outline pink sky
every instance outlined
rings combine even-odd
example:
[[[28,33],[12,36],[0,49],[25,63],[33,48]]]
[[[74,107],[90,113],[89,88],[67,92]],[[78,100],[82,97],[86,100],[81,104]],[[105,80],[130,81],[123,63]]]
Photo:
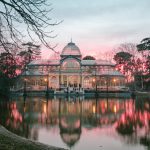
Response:
[[[62,0],[64,1],[56,0],[51,0],[52,4],[53,10],[50,15],[53,20],[63,20],[63,22],[57,26],[51,27],[48,29],[49,31],[54,30],[54,34],[59,35],[55,38],[49,40],[52,45],[58,44],[55,50],[61,52],[62,50],[72,38],[74,43],[79,47],[83,56],[88,55],[96,56],[98,58],[102,57],[99,55],[107,51],[111,51],[118,45],[124,43],[138,43],[144,38],[150,36],[149,30],[150,22],[149,18],[150,16],[150,10],[149,8],[150,4],[150,0],[124,0],[126,1],[118,0],[107,0],[103,1],[99,0],[94,0],[93,4],[90,0]],[[43,47],[43,52],[42,56],[45,58],[49,58],[52,52]]]

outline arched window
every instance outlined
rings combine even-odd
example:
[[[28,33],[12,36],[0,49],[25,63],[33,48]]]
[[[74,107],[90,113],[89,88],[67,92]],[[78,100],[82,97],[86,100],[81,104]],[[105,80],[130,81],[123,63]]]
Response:
[[[84,79],[84,83],[82,84],[84,84],[84,88],[90,88],[90,78],[89,77],[85,77]]]
[[[80,64],[76,59],[70,58],[68,59],[66,59],[63,63],[61,69],[67,71],[76,71],[80,69]]]
[[[56,88],[57,84],[57,79],[54,75],[52,78],[51,76],[50,87],[52,88]]]

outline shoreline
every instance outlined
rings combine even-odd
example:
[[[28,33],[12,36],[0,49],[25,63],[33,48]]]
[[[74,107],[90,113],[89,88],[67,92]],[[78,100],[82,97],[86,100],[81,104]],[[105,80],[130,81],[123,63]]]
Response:
[[[33,141],[19,136],[9,131],[2,126],[0,124],[0,150],[65,150],[67,149],[59,148],[52,146],[46,145],[39,142]]]

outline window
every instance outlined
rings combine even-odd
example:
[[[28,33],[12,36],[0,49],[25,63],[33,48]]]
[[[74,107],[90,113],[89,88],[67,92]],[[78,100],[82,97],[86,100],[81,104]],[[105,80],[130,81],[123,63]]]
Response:
[[[50,87],[55,88],[56,88],[57,84],[57,79],[54,75],[53,77],[51,77]]]
[[[66,60],[65,60],[62,65],[62,70],[69,71],[76,71],[80,69],[80,65],[78,61],[75,59],[70,58]]]
[[[90,81],[89,77],[85,77],[84,80],[84,88],[89,88],[90,86]]]

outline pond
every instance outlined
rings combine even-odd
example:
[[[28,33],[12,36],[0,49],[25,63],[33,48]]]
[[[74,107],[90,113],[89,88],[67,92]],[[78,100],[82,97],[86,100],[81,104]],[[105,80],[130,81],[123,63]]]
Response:
[[[20,136],[37,141],[50,145],[61,147],[74,150],[143,150],[150,149],[150,99],[139,99],[141,98],[135,100],[131,99],[107,98],[88,99],[78,98],[61,98],[47,99],[43,97],[28,97],[25,99],[21,97],[7,101],[0,101],[0,123],[12,132]]]

